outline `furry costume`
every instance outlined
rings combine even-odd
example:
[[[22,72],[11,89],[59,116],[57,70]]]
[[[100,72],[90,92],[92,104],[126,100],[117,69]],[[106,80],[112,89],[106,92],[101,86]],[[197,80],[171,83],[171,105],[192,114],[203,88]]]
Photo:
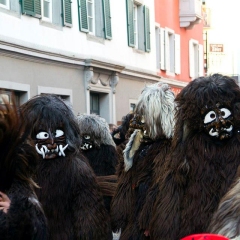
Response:
[[[0,191],[6,193],[10,200],[10,207],[6,213],[0,210],[0,240],[47,240],[47,228],[46,219],[40,204],[33,189],[36,185],[32,179],[33,174],[35,169],[37,156],[34,148],[29,143],[30,141],[27,137],[27,132],[15,107],[16,106],[0,105]],[[0,196],[4,196],[1,193]]]
[[[130,136],[129,135],[129,127],[130,121],[134,116],[134,114],[132,113],[128,113],[127,115],[122,118],[122,124],[116,129],[112,132],[112,136],[114,141],[117,146],[121,144],[127,140],[128,140]]]
[[[142,229],[139,223],[139,217],[142,213],[142,209],[145,202],[148,191],[152,183],[152,179],[154,168],[154,159],[161,151],[165,152],[169,145],[170,139],[172,135],[174,104],[174,95],[167,84],[158,83],[145,87],[136,106],[135,117],[131,120],[130,127],[136,129],[129,140],[124,151],[124,162],[120,164],[118,183],[117,189],[112,202],[112,222],[113,230],[116,231],[121,229],[121,235],[120,239],[124,240],[129,239],[139,240],[148,238],[144,234],[146,229]]]
[[[176,115],[176,123],[173,142],[172,152],[168,161],[168,165],[160,183],[159,195],[154,210],[155,215],[152,220],[150,232],[153,239],[164,240],[168,240],[179,239],[188,235],[196,233],[206,232],[213,213],[216,209],[220,200],[233,182],[240,162],[240,153],[239,149],[240,145],[239,131],[240,127],[239,116],[240,88],[233,79],[219,74],[215,74],[208,77],[200,77],[189,83],[176,97],[177,108]]]
[[[98,180],[99,182],[101,178],[100,186],[105,183],[105,191],[104,195],[111,195],[109,196],[104,196],[105,205],[108,211],[110,211],[110,207],[111,197],[115,191],[116,187],[116,179],[115,172],[116,174],[117,156],[116,147],[109,130],[109,127],[105,119],[97,115],[93,114],[87,115],[86,113],[81,115],[77,116],[78,124],[79,125],[82,142],[81,148],[83,154],[88,160],[96,175],[99,176]],[[107,190],[108,194],[105,194]]]
[[[240,239],[240,178],[238,178],[238,179],[234,185],[227,193],[222,199],[217,210],[214,214],[209,227],[209,231],[214,233],[221,234],[231,239],[236,239],[234,238]]]
[[[36,191],[39,199],[42,204],[49,223],[50,235],[50,239],[57,240],[83,239],[94,240],[104,240],[112,238],[109,218],[104,206],[103,200],[98,184],[97,186],[95,175],[83,155],[79,151],[81,144],[79,136],[79,130],[75,116],[69,107],[59,98],[53,95],[48,95],[44,96],[38,96],[31,99],[21,107],[21,111],[26,118],[29,128],[31,128],[31,136],[35,143],[36,149],[39,154],[39,160],[36,178],[37,183],[42,187]]]

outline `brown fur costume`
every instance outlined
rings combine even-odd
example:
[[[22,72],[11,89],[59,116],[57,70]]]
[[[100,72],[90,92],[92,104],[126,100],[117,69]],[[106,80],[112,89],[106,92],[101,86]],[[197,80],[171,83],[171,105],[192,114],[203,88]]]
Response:
[[[220,200],[234,180],[238,166],[240,162],[240,153],[239,149],[240,145],[239,131],[240,127],[239,120],[239,111],[240,91],[239,87],[233,79],[217,74],[207,77],[201,77],[189,83],[179,94],[176,98],[177,107],[175,132],[173,141],[172,154],[167,162],[168,166],[160,184],[160,193],[154,209],[155,214],[152,220],[150,232],[153,239],[164,240],[171,240],[179,239],[190,234],[205,232],[207,229],[213,213],[216,209]]]
[[[235,238],[240,239],[240,179],[239,177],[237,181],[234,185],[227,193],[222,199],[217,210],[214,214],[209,227],[209,231],[213,233],[221,234],[231,239]]]
[[[116,189],[116,174],[117,156],[116,147],[109,130],[109,127],[105,119],[97,115],[93,114],[82,114],[76,117],[79,125],[82,142],[81,148],[83,154],[88,160],[95,173],[98,177],[98,181],[101,187],[103,184],[105,189],[103,192],[105,205],[108,211],[110,211],[110,206],[111,198]]]
[[[36,165],[37,156],[34,148],[29,144],[30,140],[27,138],[28,134],[23,123],[15,107],[16,106],[4,105],[0,105],[0,191],[6,193],[11,202],[10,207],[6,213],[0,210],[0,240],[47,240],[47,228],[46,219],[40,204],[33,189],[36,185],[32,179]]]
[[[130,138],[124,151],[124,163],[120,164],[118,184],[116,192],[112,202],[112,220],[113,230],[116,231],[121,229],[121,235],[120,239],[124,240],[129,239],[138,240],[147,238],[144,234],[145,230],[139,224],[139,216],[141,215],[143,206],[145,202],[148,191],[152,183],[152,179],[154,166],[154,157],[162,151],[165,152],[168,147],[172,133],[174,104],[174,94],[169,88],[167,84],[158,83],[145,87],[139,99],[135,112],[135,116],[132,120],[130,125],[136,129]]]
[[[36,148],[39,154],[39,162],[36,176],[36,180],[41,188],[37,190],[37,194],[42,204],[49,223],[50,234],[50,238],[54,240],[68,240],[72,239],[97,240],[104,240],[112,238],[109,218],[103,203],[103,199],[96,181],[95,175],[83,155],[79,151],[81,143],[79,136],[80,133],[76,119],[71,110],[61,99],[53,95],[48,95],[44,96],[38,96],[31,99],[21,107],[21,111],[26,118],[29,128],[31,128],[31,137],[34,139]]]

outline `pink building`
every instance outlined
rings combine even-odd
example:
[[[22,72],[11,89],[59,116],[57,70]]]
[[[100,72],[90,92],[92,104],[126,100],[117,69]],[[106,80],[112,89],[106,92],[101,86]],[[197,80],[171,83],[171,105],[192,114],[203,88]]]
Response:
[[[155,28],[157,61],[157,70],[163,81],[167,82],[171,85],[173,90],[177,93],[190,81],[197,77],[204,75],[203,69],[203,22],[201,21],[202,17],[202,0],[155,0],[155,20],[156,24]]]

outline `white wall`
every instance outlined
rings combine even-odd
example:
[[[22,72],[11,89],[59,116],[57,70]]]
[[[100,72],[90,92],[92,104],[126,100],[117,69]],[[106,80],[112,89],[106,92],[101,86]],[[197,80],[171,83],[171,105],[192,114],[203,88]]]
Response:
[[[154,72],[156,68],[155,63],[155,43],[154,30],[155,32],[154,0],[142,0],[141,2],[150,8],[151,44],[151,53],[135,53],[132,48],[128,47],[127,40],[126,8],[125,4],[125,0],[113,0],[109,3],[111,4],[112,28],[112,40],[104,40],[103,43],[98,43],[87,39],[86,34],[79,31],[78,18],[78,12],[77,1],[72,1],[72,17],[73,27],[71,28],[66,27],[58,28],[49,27],[41,24],[41,20],[30,16],[22,15],[19,17],[0,12],[0,40],[40,50],[53,52],[75,57],[95,59],[105,62],[111,62],[122,65],[125,65],[130,68],[136,68]]]
[[[240,74],[240,69],[239,65],[240,57],[239,59],[240,46],[239,41],[240,43],[239,24],[239,17],[240,1],[236,0],[221,1],[217,0],[206,0],[206,6],[211,9],[211,29],[208,30],[208,44],[224,44],[224,53],[219,55],[209,53],[209,58],[208,67],[209,65],[208,73],[219,72],[225,74]]]

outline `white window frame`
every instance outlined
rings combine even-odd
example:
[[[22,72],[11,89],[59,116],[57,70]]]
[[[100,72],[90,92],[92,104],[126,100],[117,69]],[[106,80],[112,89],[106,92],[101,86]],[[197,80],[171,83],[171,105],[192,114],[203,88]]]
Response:
[[[171,75],[174,74],[175,70],[174,71],[175,65],[175,34],[174,30],[167,28],[165,28],[165,65],[167,74]]]
[[[0,2],[0,6],[1,8],[10,9],[10,0],[6,0],[6,4],[1,4]]]
[[[94,1],[96,0],[87,0],[87,12],[88,22],[89,30],[89,34],[95,35],[95,17],[94,19],[95,13],[95,3]],[[91,4],[92,15],[90,17],[89,12],[89,4]],[[90,26],[92,26],[92,29],[90,29]],[[93,24],[90,24],[90,20],[91,22]]]
[[[203,45],[199,44],[199,43],[197,40],[191,39],[189,41],[189,76],[193,79],[198,77],[203,76]]]
[[[48,22],[52,22],[52,10],[53,12],[52,7],[52,0],[41,0],[42,17],[42,20]],[[46,1],[49,5],[49,17],[45,17],[44,14],[45,14],[44,9],[44,4]]]
[[[138,5],[134,3],[133,10],[133,14],[134,30],[134,47],[137,48],[138,48]]]

